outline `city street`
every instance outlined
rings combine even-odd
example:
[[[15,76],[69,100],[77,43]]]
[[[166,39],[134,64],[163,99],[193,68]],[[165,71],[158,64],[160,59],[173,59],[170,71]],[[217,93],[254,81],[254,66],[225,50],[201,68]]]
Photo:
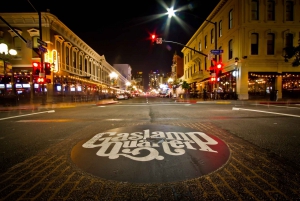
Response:
[[[300,104],[286,104],[288,102],[211,100],[207,101],[190,99],[183,100],[144,96],[100,104],[96,102],[88,102],[81,104],[55,104],[28,106],[17,106],[9,109],[0,107],[0,200],[161,200],[300,200],[300,194],[300,146]]]

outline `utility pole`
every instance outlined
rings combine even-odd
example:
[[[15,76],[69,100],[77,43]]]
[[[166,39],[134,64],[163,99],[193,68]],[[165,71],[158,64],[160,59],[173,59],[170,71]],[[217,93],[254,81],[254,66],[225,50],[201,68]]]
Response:
[[[41,74],[40,72],[39,77],[44,77],[44,82],[42,84],[42,105],[45,105],[46,103],[45,85],[46,76],[45,74],[44,57],[44,51],[40,50],[40,55],[39,53],[40,58],[41,68]],[[37,10],[36,9],[32,4],[30,1],[31,0],[28,0],[29,3],[38,14],[39,20],[39,37],[40,41],[44,41],[42,39],[42,27],[41,12]]]

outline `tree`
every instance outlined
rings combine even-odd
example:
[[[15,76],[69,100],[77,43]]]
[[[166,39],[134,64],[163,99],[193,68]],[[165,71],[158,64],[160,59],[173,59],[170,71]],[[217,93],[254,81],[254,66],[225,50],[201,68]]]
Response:
[[[184,88],[185,92],[185,97],[187,97],[188,90],[190,89],[190,85],[185,81],[184,80],[181,86],[183,90]]]
[[[288,62],[288,59],[290,59],[294,57],[295,57],[294,61],[292,62],[292,66],[295,67],[299,66],[300,64],[300,43],[298,47],[288,47],[284,48],[285,53],[284,58],[285,58],[285,62]]]

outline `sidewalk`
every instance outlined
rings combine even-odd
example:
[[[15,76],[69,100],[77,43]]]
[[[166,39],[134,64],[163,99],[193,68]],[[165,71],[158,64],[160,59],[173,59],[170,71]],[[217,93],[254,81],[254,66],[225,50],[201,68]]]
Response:
[[[247,103],[266,104],[274,104],[283,105],[296,104],[300,104],[300,100],[299,99],[289,100],[283,100],[273,101],[265,99],[251,100],[237,100],[221,99],[217,99],[215,100],[211,99],[203,100],[205,99],[192,98],[188,98],[184,99],[182,98],[173,99],[176,101],[174,102],[192,103],[192,104],[199,103],[207,103],[226,104],[235,104],[249,102]]]
[[[112,99],[102,99],[97,101],[83,102],[69,102],[51,103],[47,103],[44,105],[40,103],[35,103],[31,104],[31,103],[16,105],[18,106],[0,106],[0,111],[19,110],[25,110],[41,108],[51,109],[58,108],[63,108],[74,107],[82,105],[101,105],[114,104],[119,102]]]

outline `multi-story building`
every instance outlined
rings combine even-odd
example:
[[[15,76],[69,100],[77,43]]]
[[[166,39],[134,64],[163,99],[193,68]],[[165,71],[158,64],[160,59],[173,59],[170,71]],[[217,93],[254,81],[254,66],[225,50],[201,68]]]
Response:
[[[238,99],[267,98],[277,92],[277,97],[285,99],[296,97],[300,98],[300,66],[293,66],[292,62],[295,57],[289,60],[285,59],[287,54],[286,49],[300,45],[300,15],[296,12],[300,10],[300,0],[221,0],[188,42],[186,46],[203,53],[199,54],[185,47],[181,50],[184,55],[184,79],[191,84],[192,89],[200,92],[204,89],[210,91],[217,90],[223,93],[237,93]],[[220,63],[222,70],[220,74],[216,71],[210,73],[210,67]],[[211,55],[211,52],[219,52],[210,50],[224,50],[221,54]],[[211,82],[210,80],[211,76],[216,76],[217,82]]]
[[[174,80],[180,79],[183,75],[183,60],[175,51],[173,58],[171,68],[171,75],[170,77]]]
[[[144,91],[144,83],[145,81],[143,77],[143,72],[141,71],[137,71],[139,72],[136,72],[133,76],[132,82],[133,81],[137,89],[137,90],[142,91]]]
[[[7,60],[3,63],[9,63],[12,67],[11,72],[13,76],[10,76],[6,79],[7,74],[3,73],[1,76],[1,82],[0,86],[1,94],[12,93],[18,94],[20,98],[25,97],[33,101],[39,98],[42,94],[46,96],[48,101],[54,101],[61,97],[66,97],[74,99],[83,96],[87,99],[94,98],[100,95],[109,95],[117,90],[125,90],[125,84],[128,80],[109,64],[105,59],[104,55],[100,55],[96,52],[74,33],[54,15],[49,12],[41,12],[41,14],[35,13],[0,13],[1,18],[0,23],[0,39],[2,44],[6,44],[9,48],[13,48],[17,50],[17,55],[9,58],[3,53],[0,59]],[[43,73],[44,67],[38,65],[39,71],[33,71],[33,63],[40,65],[43,63],[51,64],[51,70],[49,75],[40,74],[35,72]],[[117,73],[117,78],[113,86],[109,75],[113,72]],[[47,80],[44,84],[37,83],[39,76],[46,76]]]

